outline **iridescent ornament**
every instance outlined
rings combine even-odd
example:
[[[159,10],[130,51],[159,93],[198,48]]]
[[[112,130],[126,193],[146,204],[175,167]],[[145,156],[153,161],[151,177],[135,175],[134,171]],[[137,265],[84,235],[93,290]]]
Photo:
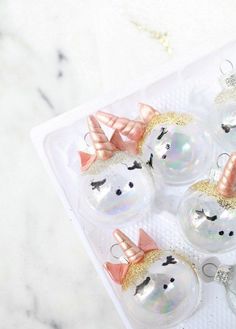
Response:
[[[80,202],[79,206],[86,217],[92,220],[96,223],[102,223],[116,225],[119,223],[124,223],[130,220],[140,220],[148,214],[152,205],[156,192],[152,176],[148,167],[138,156],[131,153],[132,149],[129,143],[123,142],[118,132],[115,130],[110,142],[94,116],[89,116],[88,120],[89,134],[96,152],[94,155],[83,152],[79,152],[81,162],[82,178]],[[157,194],[161,186],[161,177],[159,181],[160,184],[157,188]]]
[[[164,113],[159,112],[148,105],[140,104],[140,120],[130,120],[126,118],[120,118],[114,115],[100,111],[97,114],[97,118],[103,123],[112,128],[116,129],[134,143],[143,160],[153,169],[154,175],[156,170],[160,170],[165,180],[169,184],[185,184],[194,181],[207,168],[212,155],[212,140],[209,133],[205,128],[203,123],[197,118],[191,114],[187,113],[168,112]]]
[[[144,325],[148,328],[159,328],[173,326],[179,323],[190,316],[196,309],[198,305],[200,297],[200,287],[198,275],[193,264],[184,257],[172,251],[160,250],[153,239],[140,228],[139,241],[137,246],[123,233],[118,229],[114,231],[114,236],[125,255],[127,263],[114,264],[109,262],[105,263],[105,268],[114,282],[121,285],[121,298],[133,318],[140,324]]]
[[[226,290],[226,296],[228,304],[231,309],[236,316],[236,265],[227,265],[221,264],[217,258],[213,257],[214,258],[209,258],[204,261],[202,265],[202,277],[206,282],[210,282],[214,281],[224,285],[224,286]]]
[[[233,153],[226,164],[224,170],[217,179],[204,180],[196,183],[189,188],[185,194],[179,206],[178,213],[180,224],[185,236],[190,243],[204,251],[211,252],[224,252],[230,249],[236,248],[236,193],[235,189],[236,177],[236,153]]]
[[[224,64],[229,64],[229,69],[225,71],[225,69],[223,70],[221,65],[221,75],[219,79],[222,90],[215,98],[216,110],[214,113],[214,130],[217,137],[218,142],[227,150],[232,151],[236,149],[236,73],[231,62],[227,60]]]

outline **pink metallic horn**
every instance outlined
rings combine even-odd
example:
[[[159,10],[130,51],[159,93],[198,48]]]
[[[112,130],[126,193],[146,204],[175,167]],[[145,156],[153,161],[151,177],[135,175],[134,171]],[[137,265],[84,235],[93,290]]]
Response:
[[[160,114],[160,112],[159,112],[152,107],[146,104],[140,103],[139,102],[140,109],[139,107],[140,115],[140,119],[146,124],[147,124],[151,121],[154,116]]]
[[[143,135],[145,131],[146,125],[142,122],[125,118],[124,117],[120,118],[112,114],[101,111],[98,111],[96,115],[99,121],[100,121],[109,127],[118,130],[121,134],[134,141],[139,141]]]
[[[226,197],[232,197],[236,196],[236,153],[232,153],[225,167],[222,175],[217,185],[217,189],[220,194]]]
[[[88,116],[88,126],[90,134],[91,139],[95,149],[97,159],[105,160],[111,158],[114,153],[116,150],[115,146],[109,141],[101,127],[99,123],[93,115]]]
[[[123,251],[129,262],[130,263],[137,263],[144,258],[144,251],[134,244],[123,232],[118,229],[116,229],[113,233],[114,236],[119,245]]]

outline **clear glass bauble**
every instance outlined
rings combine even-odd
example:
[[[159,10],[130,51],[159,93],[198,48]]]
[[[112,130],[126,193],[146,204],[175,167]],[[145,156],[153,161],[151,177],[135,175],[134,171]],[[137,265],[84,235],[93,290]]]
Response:
[[[164,328],[176,325],[192,315],[199,303],[201,290],[198,276],[190,262],[179,255],[170,251],[161,251],[161,255],[146,271],[144,275],[133,282],[129,288],[123,292],[123,299],[134,320],[138,322],[141,328]]]
[[[218,143],[226,150],[230,152],[230,151],[234,151],[236,148],[236,88],[235,90],[235,100],[233,97],[229,97],[223,102],[216,105],[216,112],[214,124],[214,129]],[[233,89],[228,92],[233,92]],[[225,93],[228,94],[227,90]]]
[[[233,64],[230,60],[226,60],[221,63],[220,68],[221,75],[219,77],[219,83],[221,87],[221,92],[216,96],[215,100],[215,104],[216,110],[212,115],[213,119],[214,127],[213,129],[215,133],[218,142],[225,150],[230,151],[235,151],[236,147],[236,72],[234,68]]]
[[[178,185],[190,183],[205,172],[209,167],[213,152],[213,144],[212,139],[208,131],[203,124],[198,118],[191,116],[191,120],[184,125],[176,123],[159,123],[154,126],[143,142],[141,150],[142,156],[145,162],[149,163],[151,162],[154,174],[156,170],[160,171],[166,183],[172,185]]]
[[[83,213],[85,218],[89,219],[96,224],[102,224],[115,226],[130,221],[137,221],[142,219],[150,213],[156,195],[161,194],[163,186],[161,177],[159,174],[159,185],[155,186],[153,178],[149,168],[138,156],[134,156],[124,152],[116,152],[111,159],[105,161],[97,160],[81,178],[82,183],[80,189],[80,202],[78,206]]]
[[[236,208],[234,203],[231,205],[223,202],[214,196],[192,188],[190,188],[184,195],[180,203],[178,211],[178,216],[180,225],[186,239],[194,246],[203,251],[213,253],[218,253],[227,251],[236,247]],[[212,184],[209,182],[205,182],[204,185],[207,189],[207,184]]]
[[[231,309],[235,314],[236,316],[236,265],[235,265],[231,267],[231,275],[232,275],[229,281],[225,284],[226,290],[226,294],[228,303]]]

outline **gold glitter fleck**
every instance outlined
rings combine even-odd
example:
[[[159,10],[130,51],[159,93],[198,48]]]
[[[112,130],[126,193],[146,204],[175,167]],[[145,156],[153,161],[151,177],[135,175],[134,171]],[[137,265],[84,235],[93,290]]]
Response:
[[[232,197],[228,198],[221,195],[217,190],[217,185],[214,183],[212,183],[208,180],[204,180],[202,181],[195,183],[197,184],[192,185],[191,189],[197,191],[202,192],[208,195],[209,196],[215,197],[220,205],[221,206],[226,209],[235,209],[236,207],[236,197]]]
[[[153,263],[159,259],[162,254],[162,250],[153,250],[145,254],[144,259],[140,262],[135,264],[131,264],[125,277],[125,279],[122,285],[122,289],[126,290],[133,284],[137,282],[137,280],[138,280],[144,276],[148,269]]]
[[[230,100],[232,100],[236,101],[236,88],[231,89],[223,90],[215,99],[215,103],[217,104],[221,104],[226,102]]]
[[[166,112],[168,113],[164,113],[156,115],[152,118],[148,124],[144,134],[141,140],[139,141],[138,145],[138,149],[141,153],[143,144],[146,138],[148,137],[155,126],[162,123],[165,124],[173,124],[181,126],[184,126],[191,122],[194,118],[189,114],[185,113],[171,112]]]
[[[147,33],[153,39],[157,40],[163,47],[166,52],[170,55],[172,54],[173,50],[169,40],[169,36],[167,32],[161,32],[154,30],[151,29],[146,26],[141,24],[141,23],[131,20],[129,21],[140,31]]]

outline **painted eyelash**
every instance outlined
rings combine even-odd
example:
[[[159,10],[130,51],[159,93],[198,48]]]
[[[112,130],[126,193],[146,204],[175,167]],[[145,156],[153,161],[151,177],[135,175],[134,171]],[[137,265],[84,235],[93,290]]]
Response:
[[[134,296],[138,294],[140,290],[142,290],[147,284],[148,286],[148,284],[150,281],[151,280],[150,277],[147,277],[142,283],[137,286],[135,291]]]
[[[128,170],[141,169],[142,169],[142,166],[140,162],[137,162],[136,159],[133,163],[133,166],[131,166],[127,167]]]
[[[161,129],[161,133],[160,134],[157,138],[159,140],[161,140],[164,135],[168,133],[168,130],[166,128],[162,127]]]
[[[205,213],[204,209],[200,210],[196,210],[196,212],[195,210],[196,214],[200,216],[201,215],[205,216],[207,220],[212,221],[213,221],[217,220],[217,216],[216,215],[212,216],[207,216]]]
[[[177,262],[173,256],[171,255],[166,257],[166,262],[163,263],[162,266],[166,266],[170,264],[176,264]]]
[[[105,184],[106,180],[107,179],[104,179],[100,181],[92,182],[90,185],[92,186],[92,190],[98,189],[96,190],[100,191],[100,187]]]
[[[149,160],[145,163],[148,165],[153,169],[153,155],[151,152]]]
[[[229,125],[227,125],[223,124],[221,125],[222,129],[226,132],[224,133],[228,133],[232,130],[230,129],[236,128],[236,125],[227,124]]]

